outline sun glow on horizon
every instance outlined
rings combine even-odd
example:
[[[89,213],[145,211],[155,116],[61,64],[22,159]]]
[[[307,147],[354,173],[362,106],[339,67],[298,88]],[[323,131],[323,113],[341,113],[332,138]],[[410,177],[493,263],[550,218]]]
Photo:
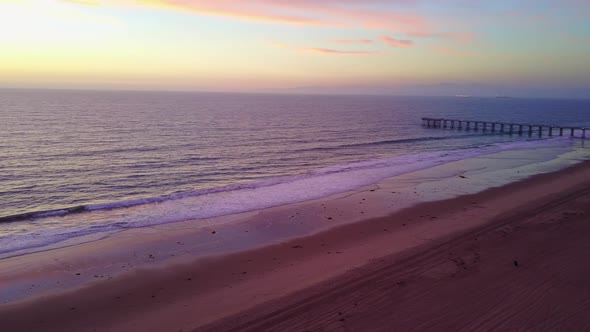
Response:
[[[407,2],[376,0],[369,4],[359,0],[317,2],[309,0],[287,2],[278,0],[189,0],[183,1],[161,0],[0,0],[0,87],[62,87],[66,86],[227,90],[251,90],[282,89],[305,86],[346,87],[361,86],[365,88],[390,89],[394,92],[426,85],[480,85],[483,89],[550,88],[584,90],[590,82],[590,70],[585,64],[590,54],[590,5],[576,0],[514,3],[508,1],[501,6],[478,1],[467,7],[455,0],[443,5],[435,1]]]

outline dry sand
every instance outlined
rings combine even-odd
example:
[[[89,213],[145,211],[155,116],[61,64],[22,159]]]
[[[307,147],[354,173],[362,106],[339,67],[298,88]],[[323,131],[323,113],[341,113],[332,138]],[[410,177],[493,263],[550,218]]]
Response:
[[[341,226],[318,234],[255,250],[198,260],[191,263],[147,269],[68,292],[0,306],[0,328],[4,331],[348,331],[498,330],[513,331],[549,330],[590,331],[590,265],[587,258],[590,248],[590,164],[585,163],[557,173],[540,175],[522,182],[455,199],[422,204],[387,217]]]

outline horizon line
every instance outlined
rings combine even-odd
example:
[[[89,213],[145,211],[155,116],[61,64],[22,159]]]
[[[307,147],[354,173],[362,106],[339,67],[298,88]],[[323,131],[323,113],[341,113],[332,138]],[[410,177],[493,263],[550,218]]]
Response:
[[[233,94],[256,95],[272,95],[295,96],[329,96],[340,97],[344,96],[371,97],[408,97],[439,98],[450,98],[465,99],[476,98],[499,99],[538,99],[545,100],[549,99],[566,100],[590,100],[590,97],[545,96],[502,95],[468,95],[458,94],[454,95],[436,94],[414,94],[360,93],[351,93],[345,92],[341,93],[333,92],[300,92],[296,91],[288,92],[290,90],[294,90],[299,88],[289,88],[278,90],[257,91],[219,90],[160,89],[120,88],[109,89],[111,88],[71,88],[49,87],[0,87],[0,90],[41,91],[65,91],[82,92],[86,91],[93,92],[143,92],[147,93],[151,92],[164,93],[185,93],[208,94]]]

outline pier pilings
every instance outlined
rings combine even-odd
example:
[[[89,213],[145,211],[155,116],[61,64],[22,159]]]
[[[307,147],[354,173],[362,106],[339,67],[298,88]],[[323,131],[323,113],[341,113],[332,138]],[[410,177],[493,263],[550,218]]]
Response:
[[[546,133],[549,137],[554,137],[554,130],[559,130],[559,136],[564,136],[564,130],[569,130],[569,136],[572,137],[586,138],[586,130],[590,128],[563,126],[552,124],[528,124],[508,122],[498,122],[457,119],[436,118],[425,117],[421,119],[423,127],[432,128],[439,128],[471,131],[469,130],[479,131],[481,126],[481,130],[484,132],[498,133],[503,134],[507,133],[511,135],[517,130],[518,135],[528,134],[528,136],[532,136],[536,129],[539,137]]]

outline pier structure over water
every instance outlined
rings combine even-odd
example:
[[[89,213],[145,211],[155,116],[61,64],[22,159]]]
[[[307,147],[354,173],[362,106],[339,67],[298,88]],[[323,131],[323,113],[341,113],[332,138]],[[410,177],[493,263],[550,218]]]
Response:
[[[489,131],[493,133],[514,134],[522,135],[525,134],[531,136],[535,134],[539,136],[546,134],[549,136],[566,136],[586,138],[586,131],[590,128],[553,125],[497,122],[473,120],[463,120],[440,118],[434,118],[424,117],[422,120],[422,126],[429,128],[443,128],[482,131]]]

